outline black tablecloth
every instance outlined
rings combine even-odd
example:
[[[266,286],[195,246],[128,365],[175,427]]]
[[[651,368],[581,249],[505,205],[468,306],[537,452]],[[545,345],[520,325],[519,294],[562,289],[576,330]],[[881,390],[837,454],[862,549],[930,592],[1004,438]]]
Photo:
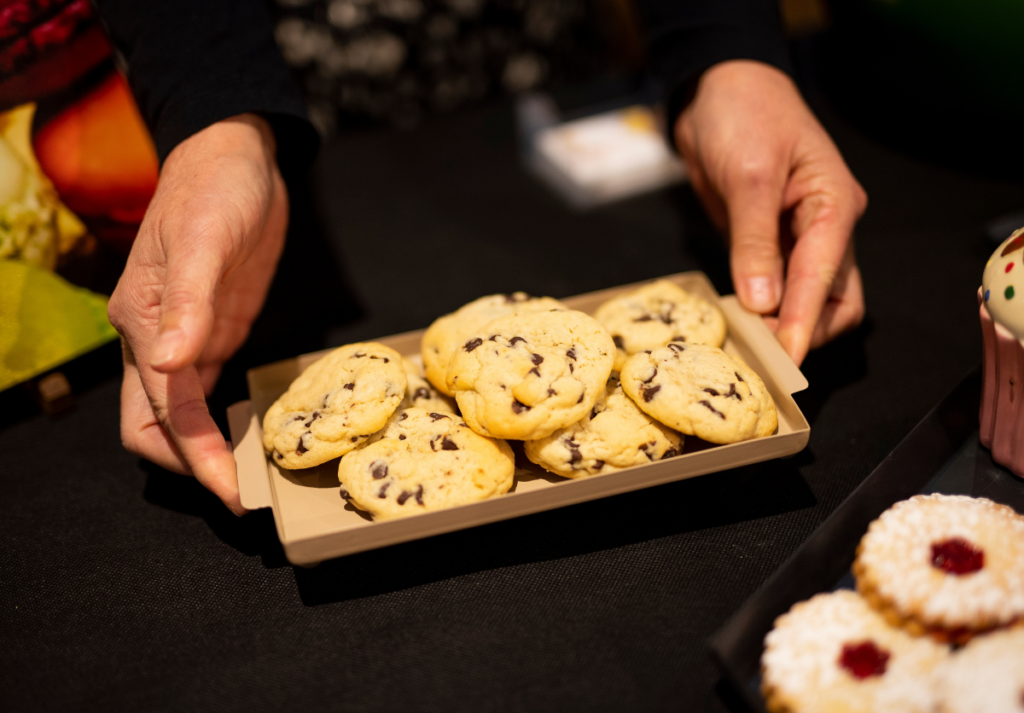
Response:
[[[313,570],[291,568],[283,558],[268,511],[236,519],[191,479],[171,475],[123,452],[119,440],[117,351],[106,349],[75,372],[78,406],[57,420],[9,407],[0,419],[0,710],[321,710],[522,711],[725,710],[733,704],[706,652],[705,640],[853,489],[981,356],[975,292],[989,248],[980,237],[984,221],[1024,207],[1024,186],[943,170],[874,144],[823,108],[822,116],[872,200],[856,236],[870,314],[862,329],[811,355],[803,367],[812,387],[797,398],[813,427],[808,449],[794,457],[323,563]],[[580,215],[569,211],[519,168],[510,106],[500,106],[442,120],[410,133],[367,134],[345,138],[323,151],[308,195],[294,195],[292,240],[266,311],[246,348],[231,365],[212,404],[218,413],[244,393],[244,368],[301,351],[423,327],[438,315],[480,295],[517,289],[559,297],[690,269],[705,269],[722,293],[731,292],[724,254],[688,188],[668,190]]]

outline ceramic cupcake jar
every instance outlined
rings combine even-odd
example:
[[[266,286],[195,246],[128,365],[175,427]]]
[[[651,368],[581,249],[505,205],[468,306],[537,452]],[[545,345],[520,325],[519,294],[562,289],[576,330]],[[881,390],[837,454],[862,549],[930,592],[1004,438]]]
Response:
[[[984,345],[983,374],[983,388],[980,413],[980,436],[982,444],[991,450],[994,460],[1009,469],[1017,476],[1024,478],[1024,235],[1024,234],[1023,227],[1014,232],[993,254],[987,262],[978,296]]]

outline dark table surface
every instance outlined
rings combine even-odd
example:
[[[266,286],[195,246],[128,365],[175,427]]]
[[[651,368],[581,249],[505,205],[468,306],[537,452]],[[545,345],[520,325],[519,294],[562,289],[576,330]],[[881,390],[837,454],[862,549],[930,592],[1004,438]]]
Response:
[[[804,367],[811,388],[796,398],[812,424],[809,447],[794,457],[327,562],[311,570],[291,568],[283,558],[268,511],[236,519],[192,480],[154,468],[121,450],[118,431],[117,349],[105,349],[69,372],[79,395],[76,410],[58,419],[12,411],[0,417],[0,710],[416,710],[420,711],[727,710],[736,705],[711,662],[704,642],[981,357],[975,293],[988,252],[980,232],[986,220],[1024,208],[1024,185],[955,172],[904,155],[867,139],[824,106],[818,111],[870,196],[871,206],[856,232],[869,315],[864,327],[808,357]],[[517,289],[559,297],[690,269],[705,269],[723,295],[731,291],[724,254],[688,188],[668,190],[576,215],[523,172],[517,160],[511,106],[500,105],[442,119],[409,133],[370,133],[341,139],[323,150],[308,195],[296,192],[291,243],[265,312],[211,401],[216,413],[244,395],[244,369],[305,350],[417,328],[478,295]]]

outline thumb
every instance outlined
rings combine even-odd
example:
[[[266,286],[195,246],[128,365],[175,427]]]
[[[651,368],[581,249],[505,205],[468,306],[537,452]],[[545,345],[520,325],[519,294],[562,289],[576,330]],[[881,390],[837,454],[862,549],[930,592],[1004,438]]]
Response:
[[[779,234],[779,222],[785,179],[784,175],[773,175],[774,170],[760,175],[746,175],[725,194],[729,218],[730,236],[730,259],[733,282],[741,303],[748,309],[761,314],[771,314],[780,306],[783,290],[784,262],[780,249]]]
[[[210,335],[215,320],[214,305],[217,287],[224,272],[224,263],[217,250],[209,247],[219,241],[204,234],[197,240],[189,240],[184,244],[168,246],[166,277],[160,299],[160,313],[156,338],[150,357],[150,366],[164,374],[178,371],[194,363],[199,357]]]

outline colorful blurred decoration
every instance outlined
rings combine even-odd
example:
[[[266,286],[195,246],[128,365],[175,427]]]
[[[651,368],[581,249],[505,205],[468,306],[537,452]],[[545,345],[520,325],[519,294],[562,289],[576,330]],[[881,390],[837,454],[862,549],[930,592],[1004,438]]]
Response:
[[[106,316],[107,298],[70,284],[55,274],[21,261],[1,260],[0,265],[0,391],[118,337]]]
[[[112,62],[113,52],[88,0],[0,0],[0,390],[50,369],[118,336],[106,318],[107,297],[95,291],[109,292],[121,269],[157,183],[158,169],[156,153],[127,85]]]
[[[126,83],[119,73],[114,72],[84,97],[44,125],[35,135],[33,145],[42,169],[54,184],[63,202],[83,220],[97,237],[110,242],[125,252],[129,250],[156,186],[158,175],[158,162],[156,152]]]

